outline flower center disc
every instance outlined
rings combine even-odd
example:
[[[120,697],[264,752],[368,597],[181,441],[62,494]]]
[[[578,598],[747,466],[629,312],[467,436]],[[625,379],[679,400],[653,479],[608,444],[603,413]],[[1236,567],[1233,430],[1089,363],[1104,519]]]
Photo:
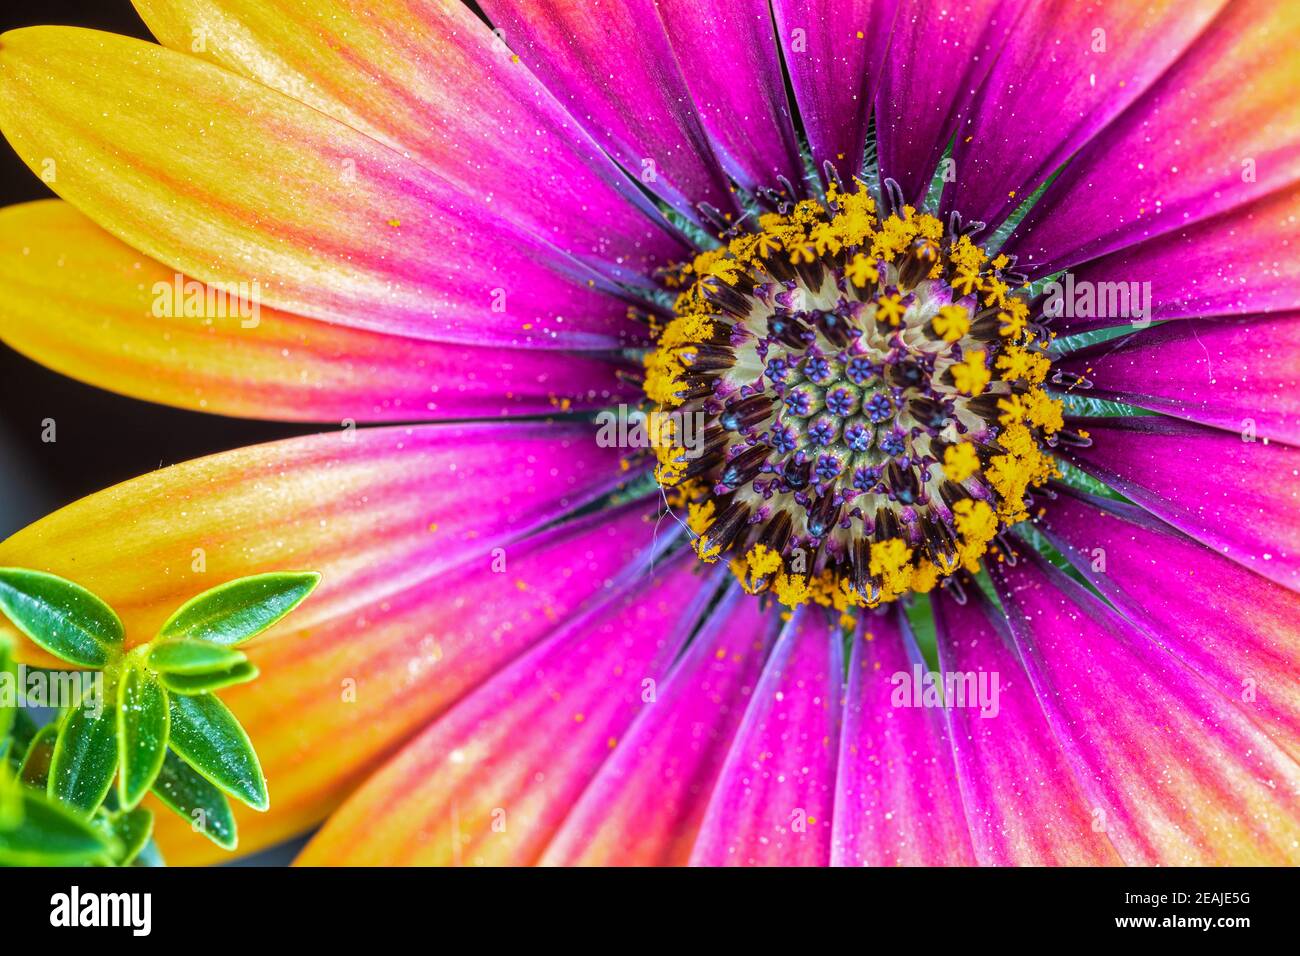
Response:
[[[813,601],[833,607],[874,606],[913,591],[926,591],[961,568],[974,572],[1000,529],[1026,518],[1030,490],[1058,474],[1050,449],[1063,436],[1062,404],[1042,388],[1050,369],[1042,329],[1031,324],[1026,283],[1005,254],[990,258],[953,214],[947,223],[906,206],[880,220],[873,197],[859,184],[853,193],[832,185],[825,201],[806,200],[758,217],[757,229],[731,228],[720,246],[669,273],[668,284],[682,291],[647,363],[646,391],[673,435],[658,445],[657,479],[688,511],[696,552],[707,562],[726,557],[749,592],[771,592],[787,607]],[[688,414],[702,429],[680,427]]]

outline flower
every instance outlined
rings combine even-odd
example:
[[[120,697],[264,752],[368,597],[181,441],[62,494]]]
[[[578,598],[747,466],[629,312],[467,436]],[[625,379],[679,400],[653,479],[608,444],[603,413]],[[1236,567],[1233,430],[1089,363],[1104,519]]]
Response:
[[[224,578],[293,566],[323,572],[313,604],[248,648],[263,677],[228,694],[263,759],[273,806],[239,821],[245,851],[325,823],[302,854],[305,863],[1293,863],[1300,859],[1300,516],[1298,259],[1292,247],[1300,196],[1299,9],[1280,0],[1089,5],[761,0],[482,2],[492,28],[454,1],[273,4],[223,0],[136,0],[161,47],[92,31],[37,27],[0,36],[0,131],[61,198],[0,212],[0,337],[55,370],[136,397],[217,413],[344,426],[167,468],[74,503],[0,544],[0,562],[71,576],[118,608],[129,633],[152,633],[167,609]],[[640,449],[599,445],[592,413],[624,403],[679,415],[670,441]],[[166,817],[158,835],[171,861],[210,860],[214,850]]]

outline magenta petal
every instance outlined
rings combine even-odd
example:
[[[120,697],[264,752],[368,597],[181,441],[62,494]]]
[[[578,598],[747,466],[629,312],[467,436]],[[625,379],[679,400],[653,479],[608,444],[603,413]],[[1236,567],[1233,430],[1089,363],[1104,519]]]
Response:
[[[861,174],[872,102],[899,0],[773,0],[779,38],[814,161],[819,170],[825,161],[833,162],[846,179]]]
[[[968,110],[975,92],[980,87],[1008,32],[1014,28],[1022,1],[980,0],[958,4],[936,3],[926,0],[902,0],[875,99],[877,122],[876,132],[881,175],[898,181],[908,202],[918,205],[926,193],[941,156]]]
[[[1191,319],[1166,323],[1127,336],[1120,342],[1106,342],[1072,354],[1057,363],[1059,369],[1088,378],[1094,385],[1085,395],[1128,403],[1238,433],[1253,431],[1258,437],[1300,445],[1300,312],[1279,315],[1207,320]]]
[[[797,610],[787,623],[767,663],[718,780],[691,857],[692,865],[826,865],[830,855],[832,806],[843,675],[840,631],[819,607]]]
[[[564,818],[638,713],[649,705],[646,681],[661,682],[703,612],[717,576],[699,574],[695,557],[687,552],[634,581],[624,577],[621,590],[604,606],[576,618],[461,701],[411,742],[360,788],[315,837],[299,862],[354,864],[481,864],[525,865],[535,862]]]
[[[1199,34],[1224,0],[1162,0],[1156,3],[1088,4],[1057,0],[1027,4],[976,98],[970,123],[957,138],[954,150],[957,180],[945,203],[970,218],[996,224],[1019,205],[1065,161],[1148,88]]]
[[[916,672],[929,670],[915,642],[893,613],[866,617],[854,639],[836,785],[833,866],[969,865],[975,862],[957,783],[942,707],[894,706],[894,696],[915,685]],[[917,698],[908,693],[909,704]]]
[[[804,172],[785,88],[768,0],[658,0],[658,8],[691,95],[720,162],[735,180],[749,190],[776,186],[779,175],[798,185]]]
[[[1204,865],[1235,863],[1295,864],[1300,858],[1300,768],[1235,706],[1080,585],[1030,551],[1014,566],[996,565],[991,572],[1007,614],[1019,658],[1028,673],[1048,723],[1073,767],[1090,810],[1089,832],[1078,837],[1081,842],[1103,832],[1127,864]]]
[[[1097,288],[1100,283],[1127,283],[1128,290],[1150,289],[1151,310],[1147,318],[1156,320],[1252,313],[1270,313],[1300,308],[1300,259],[1278,237],[1293,234],[1300,212],[1300,188],[1290,186],[1258,201],[1246,203],[1220,215],[1131,246],[1127,246],[1072,270],[1076,287],[1085,282]],[[1129,317],[1085,317],[1062,315],[1053,322],[1053,328],[1065,335],[1129,322]]]
[[[1017,658],[1000,611],[994,610],[978,588],[970,588],[967,602],[960,606],[943,589],[934,596],[940,671],[984,682],[983,696],[967,694],[967,706],[950,706],[947,712],[959,783],[977,861],[983,865],[1117,865],[1120,861],[1104,834],[1092,831],[1090,809],[1042,712],[1029,680]]]
[[[545,865],[682,865],[687,864],[713,788],[779,627],[779,616],[761,610],[760,602],[734,588],[712,612],[689,649],[658,688],[652,706],[645,707],[570,813],[540,861]]]
[[[1150,90],[1074,155],[1004,248],[1037,274],[1054,271],[1193,223],[1266,196],[1300,178],[1300,101],[1294,95],[1297,78],[1295,51],[1298,8],[1289,0],[1230,3]],[[1134,56],[1140,71],[1149,46],[1144,42],[1111,34],[1108,58]],[[1200,17],[1200,4],[1188,4],[1192,17]],[[1155,36],[1153,43],[1163,50],[1165,41]],[[1174,31],[1179,38],[1186,37],[1181,26]],[[1140,4],[1122,6],[1139,12]]]
[[[1039,521],[1039,527],[1080,572],[1129,619],[1140,625],[1252,718],[1294,757],[1300,758],[1300,688],[1294,678],[1300,666],[1300,595],[1274,584],[1184,536],[1131,505],[1088,496],[1072,490],[1059,496]]]
[[[729,185],[714,155],[655,5],[651,0],[627,0],[592,7],[576,0],[484,0],[482,7],[508,45],[608,153],[643,184],[687,216],[695,217],[696,203],[707,202],[724,211],[736,208]]]
[[[264,765],[273,776],[280,811],[304,802],[313,807],[313,820],[329,811],[405,742],[465,695],[591,604],[603,601],[621,572],[653,543],[653,525],[643,503],[614,514],[597,513],[559,525],[504,547],[500,559],[488,552],[467,558],[453,568],[410,583],[395,593],[344,594],[329,604],[327,615],[256,646],[252,657],[264,674],[257,683],[227,695],[254,737]],[[337,714],[339,687],[361,687],[345,718]],[[273,680],[276,693],[268,699],[263,686]]]
[[[1300,449],[1261,440],[1245,441],[1243,436],[1158,416],[1135,418],[1078,420],[1093,438],[1093,446],[1068,452],[1077,462],[1147,510],[1245,566],[1291,589],[1300,589]]]

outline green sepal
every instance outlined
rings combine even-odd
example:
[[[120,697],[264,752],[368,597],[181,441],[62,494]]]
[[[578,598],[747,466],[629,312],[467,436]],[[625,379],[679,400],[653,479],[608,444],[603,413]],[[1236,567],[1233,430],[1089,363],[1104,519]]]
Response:
[[[117,792],[120,805],[125,811],[134,808],[149,790],[162,765],[168,742],[170,723],[170,711],[167,691],[152,672],[130,660],[119,678],[117,693],[116,724],[119,767]]]
[[[50,723],[43,726],[36,731],[29,743],[19,769],[19,777],[23,783],[44,791],[47,787],[52,759],[59,728],[57,723]]]
[[[13,826],[0,830],[0,865],[19,866],[72,866],[93,864],[111,858],[118,849],[117,841],[105,835],[91,823],[37,791],[21,786],[21,819]]]
[[[54,575],[22,568],[0,568],[0,608],[25,635],[48,652],[66,661],[86,667],[103,668],[121,647],[124,635],[123,625],[113,610],[94,594],[72,582]]]
[[[0,681],[8,684],[10,693],[14,694],[15,700],[7,704],[0,700],[0,740],[7,740],[14,724],[18,710],[16,699],[18,686],[17,674],[14,664],[12,642],[7,635],[0,634]]]
[[[8,757],[8,752],[14,742],[10,739],[0,743],[0,750],[4,751],[4,760],[0,762],[0,830],[9,830],[18,826],[23,820],[22,789],[18,783],[15,769]]]
[[[9,734],[10,747],[7,758],[15,769],[20,767],[32,740],[38,731],[38,726],[24,709],[16,708]]]
[[[171,701],[171,746],[192,768],[209,781],[256,810],[265,811],[269,805],[265,780],[258,759],[247,734],[229,709],[216,697],[210,694],[200,694],[193,696],[172,696]]]
[[[193,828],[224,849],[233,850],[238,844],[236,823],[228,800],[220,790],[197,773],[177,755],[169,749],[152,791],[164,804],[190,823]]]
[[[115,708],[104,706],[97,717],[89,708],[74,706],[65,715],[61,722],[51,761],[47,790],[48,795],[88,817],[100,806],[109,792],[118,763]]]
[[[244,642],[272,626],[300,604],[320,582],[320,574],[313,572],[276,572],[236,579],[204,592],[182,605],[164,624],[159,633],[159,638],[190,637],[230,646]]]
[[[210,641],[191,638],[173,638],[156,643],[150,650],[147,657],[148,666],[156,672],[179,674],[193,674],[227,670],[247,660],[246,654],[230,647]]]
[[[261,671],[251,662],[244,661],[226,670],[194,674],[180,674],[164,673],[159,675],[159,679],[166,688],[176,694],[191,695],[207,693],[250,681],[256,678]]]
[[[154,819],[152,812],[142,807],[127,811],[101,811],[94,817],[94,824],[115,847],[109,862],[117,866],[130,866],[149,841],[153,833]]]

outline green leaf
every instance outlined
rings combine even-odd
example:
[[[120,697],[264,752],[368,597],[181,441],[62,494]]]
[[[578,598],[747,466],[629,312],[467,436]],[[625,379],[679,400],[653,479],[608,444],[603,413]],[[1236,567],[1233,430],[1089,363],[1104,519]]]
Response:
[[[13,829],[21,823],[23,818],[22,789],[18,784],[14,767],[6,755],[6,759],[0,762],[0,831]],[[6,740],[2,747],[7,750],[12,744],[12,740]]]
[[[9,735],[10,746],[8,756],[9,761],[15,769],[19,768],[31,742],[39,729],[25,709],[16,708],[13,716],[13,720]]]
[[[91,707],[75,706],[63,717],[53,752],[47,786],[48,795],[87,816],[100,806],[110,789],[118,759],[114,708],[102,707],[97,715]]]
[[[150,649],[147,659],[148,666],[156,671],[168,673],[189,674],[226,670],[247,660],[246,654],[227,646],[209,641],[190,638],[175,638],[158,643]]]
[[[188,601],[171,616],[159,632],[159,638],[191,637],[226,645],[236,645],[266,630],[290,612],[308,596],[320,581],[320,575],[314,572],[277,572],[236,579],[205,592]]]
[[[152,811],[141,808],[128,811],[102,811],[94,818],[94,824],[109,841],[115,844],[115,851],[111,856],[111,862],[118,866],[129,866],[141,852],[152,836],[154,821]]]
[[[18,709],[16,700],[18,687],[17,674],[14,667],[12,642],[6,635],[0,634],[0,740],[7,739],[14,724]],[[5,704],[5,696],[11,696],[12,700]],[[8,691],[4,690],[8,684]]]
[[[66,661],[88,667],[104,667],[121,645],[124,634],[122,623],[110,607],[89,591],[72,582],[53,575],[21,568],[0,568],[0,608],[25,635],[46,650]]]
[[[111,856],[117,848],[114,840],[106,836],[91,823],[33,790],[23,787],[21,791],[21,819],[15,826],[0,830],[0,865],[21,866],[69,866],[90,864]]]
[[[189,695],[207,693],[255,679],[260,673],[256,666],[248,662],[242,662],[227,670],[196,674],[160,674],[160,680],[169,690],[178,694]]]
[[[265,781],[257,756],[246,733],[235,717],[218,698],[210,694],[171,697],[171,747],[198,773],[212,783],[259,811],[266,810],[269,804]]]
[[[36,731],[27,748],[19,770],[19,777],[24,783],[42,790],[46,789],[55,745],[59,729],[57,724],[47,724]]]
[[[233,850],[237,845],[237,828],[229,802],[220,790],[198,774],[169,749],[152,791],[164,804],[191,823],[192,828],[224,849]]]
[[[120,770],[118,777],[118,796],[120,804],[126,810],[133,809],[149,790],[162,765],[169,735],[170,715],[167,692],[154,674],[133,662],[123,669],[118,685],[116,720],[118,755]]]

